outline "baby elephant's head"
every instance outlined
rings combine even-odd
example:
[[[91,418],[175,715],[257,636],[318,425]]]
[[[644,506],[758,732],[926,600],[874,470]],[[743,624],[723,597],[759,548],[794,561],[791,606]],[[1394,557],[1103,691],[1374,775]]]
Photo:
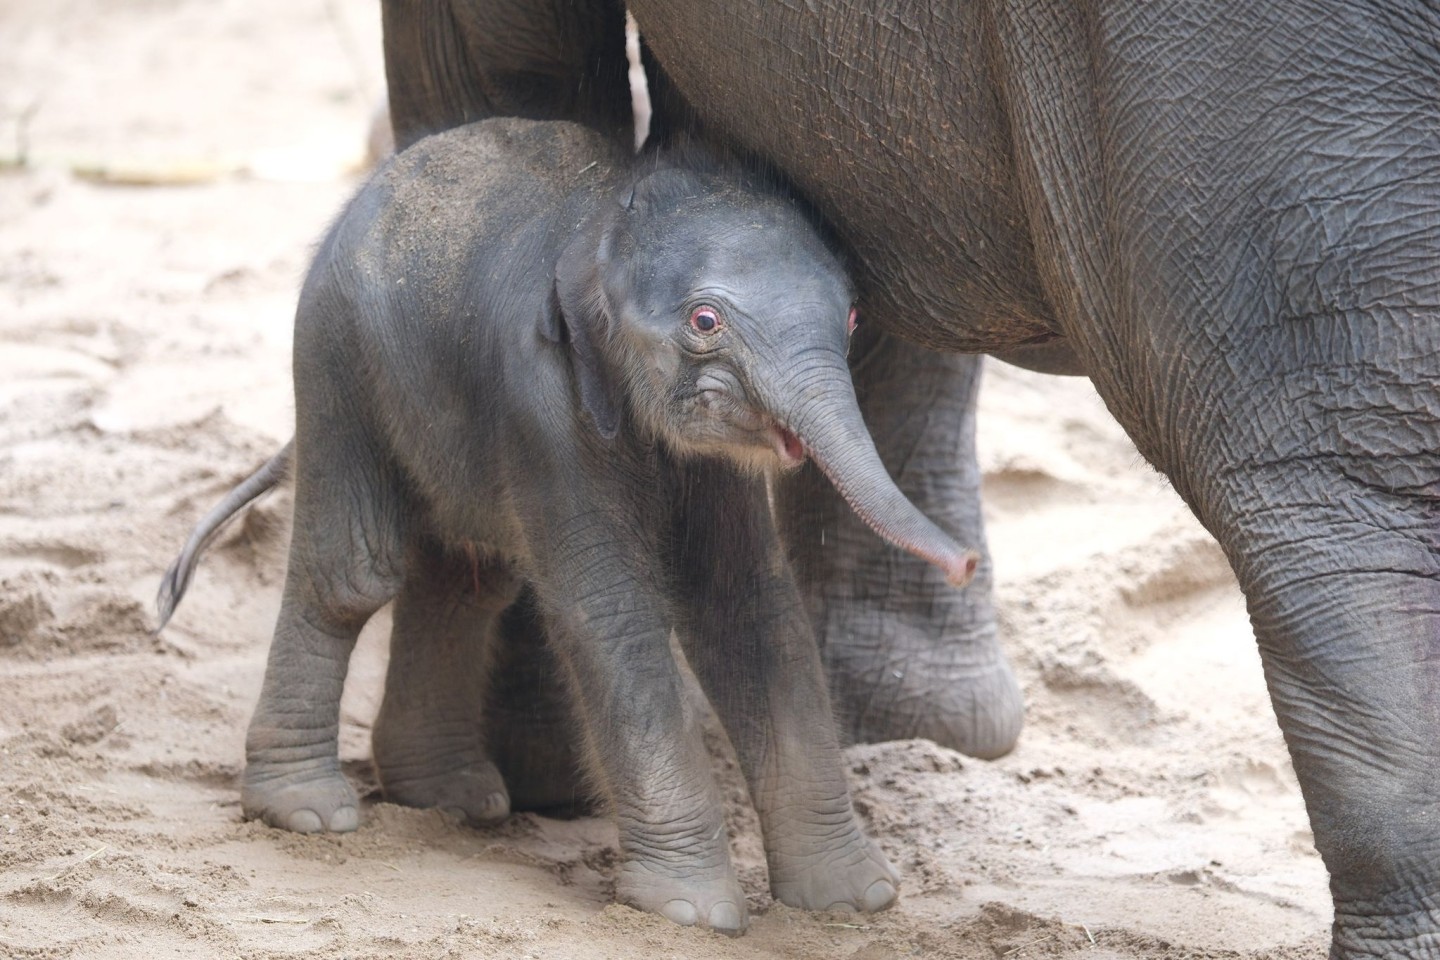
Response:
[[[714,456],[757,471],[793,469],[812,458],[859,515],[886,539],[941,566],[954,584],[968,582],[977,561],[974,553],[958,546],[906,501],[881,464],[858,408],[846,356],[855,324],[854,291],[838,258],[797,205],[739,175],[666,168],[639,179],[588,234],[570,245],[557,274],[557,290],[572,344],[581,398],[603,433],[612,435],[625,420],[681,456]]]

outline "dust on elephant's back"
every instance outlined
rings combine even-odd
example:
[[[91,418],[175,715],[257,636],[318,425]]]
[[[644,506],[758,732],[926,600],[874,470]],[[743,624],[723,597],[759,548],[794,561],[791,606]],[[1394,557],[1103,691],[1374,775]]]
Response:
[[[406,294],[424,299],[466,288],[472,253],[464,243],[432,243],[434,236],[451,230],[462,219],[477,236],[507,236],[515,224],[530,221],[536,210],[553,209],[578,190],[610,183],[624,156],[613,143],[597,133],[573,124],[533,124],[500,120],[492,121],[493,137],[451,137],[444,151],[405,151],[393,157],[374,176],[370,188],[353,202],[374,205],[374,217],[356,219],[371,233],[384,234],[385,242],[367,243],[345,236],[357,271],[409,289]],[[506,252],[512,257],[528,257],[540,263],[544,250],[516,248]],[[472,282],[481,286],[495,278],[476,277]],[[529,147],[515,148],[522,139]]]

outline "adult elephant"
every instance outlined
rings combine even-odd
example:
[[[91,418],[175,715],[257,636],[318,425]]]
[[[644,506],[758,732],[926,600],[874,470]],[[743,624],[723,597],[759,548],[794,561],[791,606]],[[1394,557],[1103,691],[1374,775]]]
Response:
[[[882,370],[867,385],[892,457],[943,452],[912,477],[927,510],[947,502],[973,521],[973,463],[950,452],[968,443],[971,363],[931,358],[907,345],[1072,363],[1088,375],[1134,441],[1223,545],[1246,595],[1272,697],[1297,770],[1335,900],[1332,957],[1440,957],[1440,10],[1426,1],[1258,0],[1242,5],[1206,0],[1181,5],[1089,0],[883,0],[879,3],[631,0],[648,45],[661,131],[687,128],[768,160],[828,219],[852,255]],[[494,111],[572,117],[624,127],[619,9],[605,0],[388,0],[385,9],[387,67],[400,140]],[[889,563],[846,536],[835,550],[806,543],[797,544],[839,683],[864,692],[886,654],[949,649],[924,642],[925,614],[892,597],[940,598]],[[963,610],[979,619],[960,645],[993,651],[987,593]],[[784,497],[832,524],[834,509],[792,489]],[[1006,684],[963,686],[971,697],[1009,696]],[[892,596],[882,616],[850,602]],[[909,632],[901,637],[884,620],[898,611]]]

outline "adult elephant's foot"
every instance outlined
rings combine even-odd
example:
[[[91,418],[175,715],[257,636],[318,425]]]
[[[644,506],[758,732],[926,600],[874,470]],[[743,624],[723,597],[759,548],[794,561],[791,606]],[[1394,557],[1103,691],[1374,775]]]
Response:
[[[993,638],[993,625],[986,632],[946,636],[942,628],[913,629],[896,615],[888,623],[874,624],[886,614],[885,610],[832,608],[828,614],[838,620],[873,624],[870,632],[837,625],[826,640],[825,657],[845,737],[852,743],[924,738],[974,757],[990,759],[1004,755],[1014,747],[1023,723],[1023,696],[1012,669]]]
[[[1019,687],[998,643],[993,605],[993,582],[980,507],[980,474],[975,457],[975,401],[979,387],[980,358],[937,354],[883,335],[864,335],[864,327],[857,335],[851,363],[865,417],[883,461],[904,493],[933,520],[962,543],[982,552],[982,561],[970,585],[958,591],[934,567],[880,541],[846,505],[815,468],[808,467],[787,478],[778,491],[785,535],[812,618],[845,736],[856,742],[923,737],[973,756],[993,759],[1011,750],[1019,734],[1024,706]]]
[[[618,902],[660,915],[680,925],[705,927],[731,936],[741,934],[748,924],[745,898],[728,863],[711,871],[701,872],[673,867],[658,858],[630,856],[621,866],[616,883],[616,898]]]
[[[800,909],[837,912],[873,913],[887,909],[898,900],[900,877],[888,861],[857,829],[852,827],[842,842],[826,844],[800,834],[793,838],[779,840],[769,848],[770,885],[773,896],[781,902]]]
[[[849,519],[839,516],[827,534],[838,543],[833,563],[845,565],[828,579],[812,586],[812,608],[816,613],[816,627],[844,739],[859,743],[922,737],[974,757],[992,759],[1012,750],[1023,723],[1023,696],[1014,674],[999,645],[992,607],[990,562],[985,556],[972,583],[962,591],[949,587],[934,569],[896,551],[886,552],[863,539],[869,531],[849,528]]]
[[[358,799],[354,790],[338,768],[338,761],[311,768],[279,768],[251,760],[243,777],[241,796],[242,811],[246,819],[258,819],[271,826],[300,833],[334,832],[339,833],[354,831],[360,824]]]

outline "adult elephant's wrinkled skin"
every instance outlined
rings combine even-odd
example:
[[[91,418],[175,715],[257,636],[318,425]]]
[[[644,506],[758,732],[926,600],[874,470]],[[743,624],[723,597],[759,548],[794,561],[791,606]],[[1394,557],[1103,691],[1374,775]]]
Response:
[[[850,253],[871,326],[933,349],[1035,357],[1084,371],[1147,459],[1163,473],[1227,551],[1247,598],[1271,692],[1333,885],[1333,957],[1440,957],[1440,373],[1440,9],[1419,0],[1371,4],[1302,0],[1180,4],[1058,0],[887,3],[634,0],[630,6],[645,36],[661,132],[685,128],[768,160],[827,218]],[[592,117],[616,117],[614,7],[606,3],[555,5],[476,0],[392,0],[386,5],[387,59],[401,137],[472,111],[542,110]],[[564,95],[525,101],[538,76]],[[845,586],[845,574],[813,585],[812,600]],[[554,39],[596,37],[592,50]]]

